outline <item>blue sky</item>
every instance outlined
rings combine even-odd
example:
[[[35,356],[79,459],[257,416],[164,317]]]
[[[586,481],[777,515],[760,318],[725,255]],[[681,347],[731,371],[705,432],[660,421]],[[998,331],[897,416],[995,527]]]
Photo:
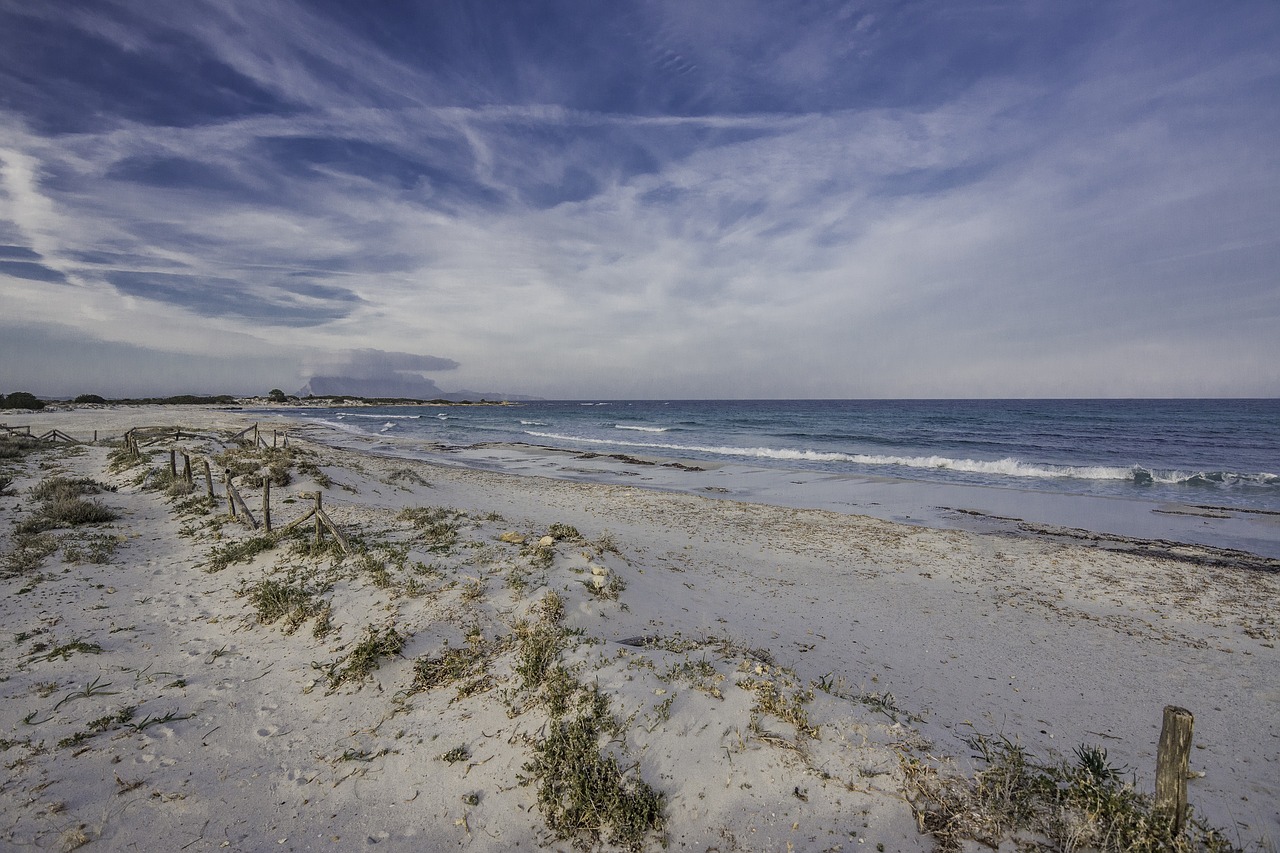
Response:
[[[1154,2],[543,2],[75,2],[0,1],[0,392],[139,394],[295,391],[312,375],[397,379],[548,397],[1280,396],[1280,3]]]

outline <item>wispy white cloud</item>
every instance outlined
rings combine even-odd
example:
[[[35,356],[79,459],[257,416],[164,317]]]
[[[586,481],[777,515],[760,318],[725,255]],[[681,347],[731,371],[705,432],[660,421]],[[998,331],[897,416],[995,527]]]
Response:
[[[295,370],[323,351],[433,352],[456,362],[459,383],[549,395],[735,396],[1230,393],[1280,393],[1280,369],[1266,357],[1280,304],[1273,271],[1280,254],[1280,168],[1273,46],[1247,18],[1265,7],[1250,3],[1206,27],[1204,50],[1174,50],[1199,23],[1137,4],[1100,21],[1042,6],[1001,14],[976,4],[945,26],[891,4],[821,5],[791,16],[770,5],[656,4],[593,16],[587,28],[642,67],[606,63],[599,43],[571,64],[569,46],[443,3],[419,54],[351,10],[218,3],[169,7],[144,20],[129,4],[88,6],[67,18],[82,36],[156,63],[175,61],[156,41],[179,32],[199,59],[227,69],[231,95],[180,121],[157,121],[135,108],[67,133],[47,130],[36,108],[0,112],[0,215],[17,248],[34,252],[0,280],[11,323],[53,323],[101,341],[195,353],[228,333],[286,355]],[[471,37],[476,56],[458,60],[444,40]],[[697,16],[718,16],[724,26],[705,28]]]

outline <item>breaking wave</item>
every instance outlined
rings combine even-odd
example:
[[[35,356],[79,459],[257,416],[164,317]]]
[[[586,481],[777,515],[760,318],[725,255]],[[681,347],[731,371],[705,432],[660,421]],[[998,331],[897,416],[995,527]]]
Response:
[[[1126,467],[1102,466],[1076,466],[1027,463],[1011,457],[994,460],[980,460],[939,456],[914,456],[846,453],[784,448],[715,446],[589,438],[529,430],[527,434],[535,437],[568,442],[622,446],[733,457],[819,463],[844,463],[858,465],[942,470],[992,476],[1034,479],[1068,479],[1126,481],[1141,485],[1152,483],[1225,486],[1240,485],[1280,488],[1280,476],[1268,473],[1252,474],[1220,471],[1190,472],[1167,470],[1150,470],[1138,465]],[[616,426],[620,429],[635,429],[658,432],[664,429]]]
[[[637,431],[655,433],[662,433],[667,432],[669,428],[663,427],[657,427],[637,425],[614,424],[614,429]]]

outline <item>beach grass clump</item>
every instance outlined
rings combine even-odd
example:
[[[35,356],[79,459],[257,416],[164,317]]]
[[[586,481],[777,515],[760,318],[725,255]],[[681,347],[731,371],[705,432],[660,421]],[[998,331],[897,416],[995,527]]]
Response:
[[[466,647],[454,647],[446,643],[440,654],[418,659],[414,665],[414,677],[410,690],[416,692],[457,685],[457,698],[462,699],[488,691],[495,686],[489,670],[491,663],[496,656],[510,649],[513,639],[510,635],[493,640],[485,640],[478,625],[473,625],[468,630]]]
[[[485,659],[483,651],[473,646],[465,647],[451,647],[447,643],[441,653],[437,655],[419,659],[414,665],[414,678],[411,689],[415,692],[448,686],[473,675]]]
[[[811,723],[805,706],[813,700],[812,688],[801,687],[789,670],[757,662],[753,667],[745,661],[738,668],[751,674],[738,682],[738,686],[755,692],[755,702],[752,709],[753,727],[758,729],[760,715],[769,715],[793,725],[799,738],[818,737],[818,728]]]
[[[5,475],[0,475],[0,496],[11,496],[15,493],[12,488],[14,481],[13,477]]]
[[[536,605],[536,612],[540,620],[547,625],[557,626],[563,623],[566,615],[565,603],[563,597],[554,590],[549,590]]]
[[[602,749],[601,739],[618,737],[621,727],[610,711],[608,698],[593,687],[580,698],[581,712],[571,719],[552,719],[546,737],[533,744],[534,758],[523,766],[530,775],[521,784],[537,783],[537,804],[548,828],[561,840],[575,840],[590,848],[603,841],[632,850],[642,850],[651,833],[661,833],[665,825],[665,796],[634,774],[634,768],[624,772],[615,755]]]
[[[100,654],[104,650],[99,644],[80,639],[76,639],[71,641],[57,645],[50,649],[46,644],[38,643],[32,649],[38,654],[32,660],[45,661],[52,661],[59,658],[66,662],[75,654]]]
[[[580,543],[585,541],[584,537],[574,526],[557,522],[550,525],[548,529],[548,534],[555,539],[561,541]]]
[[[82,496],[98,494],[107,487],[88,478],[73,479],[60,476],[54,476],[45,479],[31,489],[31,494],[40,502],[32,514],[15,526],[15,534],[19,536],[40,533],[47,530],[105,523],[116,520],[119,516],[116,511],[96,500],[88,500]]]
[[[447,551],[457,543],[460,527],[460,522],[468,517],[466,513],[447,507],[418,507],[404,509],[398,516],[399,520],[410,522],[418,533],[429,551]]]
[[[16,531],[13,537],[13,549],[0,557],[0,578],[8,579],[30,574],[42,565],[45,558],[57,551],[59,544],[57,538],[45,532]]]
[[[116,511],[98,501],[93,501],[75,497],[63,497],[46,502],[41,510],[41,514],[51,527],[57,528],[106,523],[116,520],[119,516]]]
[[[117,473],[127,470],[150,460],[150,455],[135,455],[128,445],[122,445],[111,450],[108,455],[108,463],[107,470],[112,473]]]
[[[124,541],[122,537],[106,534],[92,534],[81,539],[67,538],[62,541],[63,558],[67,563],[76,564],[107,564],[111,562],[111,558],[118,546]]]
[[[383,659],[399,655],[408,639],[391,624],[382,629],[369,625],[364,636],[348,654],[327,664],[312,664],[315,668],[323,670],[328,682],[330,693],[346,683],[356,684],[357,690],[371,674],[380,667]]]
[[[1083,744],[1075,750],[1074,761],[1042,762],[1024,748],[1004,737],[976,736],[969,741],[984,765],[971,778],[944,774],[914,756],[902,759],[908,797],[922,829],[933,837],[940,851],[962,850],[970,840],[994,848],[1009,840],[1021,850],[1096,850],[1102,853],[1144,853],[1225,853],[1239,850],[1221,833],[1192,818],[1177,832],[1170,818],[1156,810],[1153,799],[1122,779],[1120,771],[1108,764],[1106,750]]]
[[[518,644],[515,671],[520,680],[520,686],[525,691],[534,692],[543,684],[552,666],[558,659],[560,654],[568,645],[568,634],[561,626],[543,621],[533,625],[522,622],[516,624],[516,635]]]
[[[174,504],[173,509],[177,514],[187,516],[206,516],[215,508],[215,500],[207,495],[191,496]]]
[[[214,458],[218,466],[226,470],[246,488],[261,488],[265,479],[269,479],[272,486],[286,486],[292,481],[291,472],[297,451],[291,447],[254,448],[250,447],[234,447],[217,454]]]
[[[0,438],[0,460],[18,460],[23,458],[29,453],[39,448],[39,443],[34,437],[11,434],[7,434]]]
[[[43,480],[31,489],[32,496],[38,501],[47,502],[70,498],[99,494],[104,491],[114,491],[114,489],[91,478],[72,478],[61,476],[53,476]]]
[[[265,578],[243,587],[239,594],[247,599],[256,614],[260,624],[271,624],[283,618],[285,634],[291,634],[307,620],[320,614],[327,605],[320,597],[324,591],[307,585],[299,579],[287,577],[285,579]]]
[[[426,479],[410,468],[405,467],[393,470],[387,474],[386,481],[388,484],[395,485],[406,483],[419,486],[430,487],[430,483]]]
[[[486,593],[486,587],[484,581],[479,578],[470,578],[467,583],[462,586],[462,590],[460,596],[463,603],[468,604],[475,604],[484,600]]]
[[[720,686],[728,678],[704,657],[697,660],[686,659],[674,664],[658,676],[662,680],[669,683],[680,681],[688,682],[693,688],[720,701],[724,699]]]
[[[279,540],[273,534],[262,534],[245,539],[214,546],[206,561],[206,572],[213,573],[221,571],[233,564],[250,562],[259,554],[274,548]]]

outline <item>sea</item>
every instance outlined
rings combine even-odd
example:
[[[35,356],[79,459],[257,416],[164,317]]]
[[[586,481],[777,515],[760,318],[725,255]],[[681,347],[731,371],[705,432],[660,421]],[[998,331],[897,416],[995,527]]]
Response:
[[[910,523],[983,528],[1018,522],[1098,530],[1119,535],[1197,542],[1280,557],[1280,400],[1272,399],[1070,400],[600,400],[527,402],[504,405],[298,408],[290,416],[360,439],[362,450],[528,473],[645,485],[781,504],[860,512]]]

